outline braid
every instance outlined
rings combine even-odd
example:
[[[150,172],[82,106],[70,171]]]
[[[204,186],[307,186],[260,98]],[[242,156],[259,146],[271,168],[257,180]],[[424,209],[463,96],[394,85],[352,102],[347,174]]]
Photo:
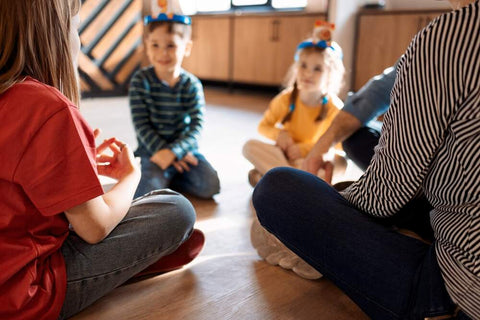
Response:
[[[328,103],[328,99],[326,95],[322,96],[321,109],[318,115],[315,119],[315,122],[322,121],[326,116],[326,110],[327,112],[326,104]]]
[[[281,123],[284,124],[289,121],[291,120],[292,114],[294,110],[296,100],[298,95],[298,91],[297,82],[295,81],[293,85],[293,89],[290,98],[290,102],[289,106],[290,110],[289,111],[282,121]]]

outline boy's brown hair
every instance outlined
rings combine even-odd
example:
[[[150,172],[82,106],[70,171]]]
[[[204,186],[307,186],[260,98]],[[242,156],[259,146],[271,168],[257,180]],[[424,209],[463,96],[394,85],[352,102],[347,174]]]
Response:
[[[170,21],[151,21],[146,27],[147,36],[149,34],[159,27],[163,26],[167,26],[167,32],[170,34],[176,34],[180,36],[183,40],[187,41],[191,39],[192,29],[191,25],[186,25],[181,23]]]

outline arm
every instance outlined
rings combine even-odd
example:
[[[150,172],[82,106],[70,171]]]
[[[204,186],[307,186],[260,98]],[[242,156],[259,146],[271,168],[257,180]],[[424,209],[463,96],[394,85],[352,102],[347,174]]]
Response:
[[[438,51],[433,44],[440,42],[446,37],[441,33],[443,26],[434,22],[416,36],[407,51],[400,61],[398,77],[392,95],[392,105],[386,115],[381,137],[370,165],[363,176],[344,193],[345,198],[361,210],[375,216],[383,217],[392,216],[416,194],[430,169],[438,148],[444,141],[449,124],[459,104],[457,95],[452,88],[460,88],[463,81],[452,67],[458,54],[454,45]]]
[[[181,160],[186,156],[188,152],[193,150],[197,147],[197,143],[202,129],[205,105],[205,101],[203,88],[201,83],[197,78],[191,82],[188,94],[191,98],[186,103],[188,108],[187,112],[190,118],[190,122],[187,129],[180,134],[176,139],[167,146],[175,155],[177,160]]]
[[[319,139],[306,158],[303,164],[302,169],[315,174],[319,169],[324,167],[325,163],[323,157],[329,150],[333,146],[339,142],[342,142],[365,124],[379,115],[384,113],[389,107],[391,90],[394,84],[396,75],[396,69],[393,67],[387,69],[381,74],[376,76],[370,80],[356,93],[348,97],[344,107],[333,120],[329,128]]]
[[[358,119],[362,126],[367,124],[370,121],[385,113],[388,109],[390,105],[390,95],[395,82],[396,76],[396,64],[395,66],[385,69],[383,73],[376,76],[371,79],[356,93],[347,97],[344,108],[342,110],[349,113]]]
[[[118,183],[108,192],[65,211],[66,216],[72,226],[77,234],[88,243],[93,244],[100,242],[113,230],[124,217],[128,211],[140,178],[140,171],[135,161],[132,151],[126,146],[120,150],[121,142],[116,140],[106,142],[113,153],[112,157],[103,156],[98,159],[102,164],[98,165],[99,174],[106,175],[118,179]]]
[[[334,119],[325,133],[317,141],[305,159],[302,169],[314,174],[325,165],[323,157],[329,150],[332,147],[339,142],[343,141],[356,131],[361,127],[361,122],[356,117],[349,113],[341,110]]]
[[[263,117],[258,126],[258,132],[262,135],[274,141],[278,141],[279,135],[284,131],[276,126],[279,124],[288,112],[288,98],[289,96],[283,93],[280,93],[270,102],[268,108],[264,113]]]

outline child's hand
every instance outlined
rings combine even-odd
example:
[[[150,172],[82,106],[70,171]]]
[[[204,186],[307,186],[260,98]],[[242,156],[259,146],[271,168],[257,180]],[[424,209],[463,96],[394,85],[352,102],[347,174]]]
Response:
[[[158,151],[150,158],[150,161],[158,165],[162,170],[166,170],[170,165],[172,165],[176,157],[174,153],[171,150],[167,149],[162,149]]]
[[[294,144],[294,142],[292,138],[290,136],[287,131],[283,130],[281,130],[277,138],[276,145],[279,147],[286,153],[288,148],[290,145]]]
[[[135,160],[132,150],[123,142],[115,138],[111,138],[106,140],[100,145],[97,148],[97,158],[96,158],[98,174],[113,178],[114,179],[121,180],[128,175],[135,173],[139,174],[140,172],[139,166]],[[103,153],[106,149],[110,149],[113,155],[108,155]]]
[[[185,156],[185,157],[178,161],[173,162],[173,165],[178,172],[183,173],[184,171],[188,171],[190,170],[190,166],[194,166],[198,165],[198,159],[190,152],[188,152]]]
[[[294,161],[301,158],[302,156],[300,148],[298,145],[299,144],[291,144],[287,149],[285,153],[289,161]]]

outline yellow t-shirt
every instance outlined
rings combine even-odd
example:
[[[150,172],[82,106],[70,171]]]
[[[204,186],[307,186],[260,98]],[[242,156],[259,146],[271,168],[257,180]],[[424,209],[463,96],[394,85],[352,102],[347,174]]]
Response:
[[[315,121],[322,109],[321,102],[316,106],[308,106],[303,103],[299,97],[297,97],[295,107],[291,119],[282,126],[281,122],[289,111],[290,98],[292,89],[281,91],[270,103],[269,107],[265,112],[263,118],[258,127],[259,133],[268,138],[276,141],[281,130],[287,131],[293,139],[299,146],[303,157],[307,155],[320,136],[327,130],[336,114],[343,106],[343,102],[336,96],[328,96],[328,103],[325,105],[326,111],[324,119],[319,121]]]

